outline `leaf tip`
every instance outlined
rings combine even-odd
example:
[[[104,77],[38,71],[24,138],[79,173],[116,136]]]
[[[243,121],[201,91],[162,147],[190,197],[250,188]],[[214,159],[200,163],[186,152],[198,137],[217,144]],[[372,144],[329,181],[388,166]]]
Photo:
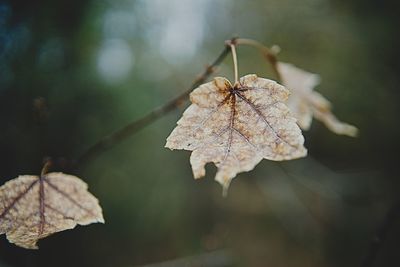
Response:
[[[228,191],[230,184],[231,180],[232,179],[228,180],[224,183],[222,185],[222,195],[225,199],[228,195]]]
[[[174,146],[171,141],[170,138],[167,138],[166,143],[164,146],[164,148],[167,148],[171,150],[174,150]]]
[[[346,125],[346,127],[344,129],[343,134],[348,136],[350,137],[357,138],[359,135],[359,129],[356,127],[352,125]]]
[[[224,174],[223,174],[220,172],[218,172],[215,178],[216,181],[222,185],[222,195],[223,197],[227,197],[229,187],[231,182],[233,178],[228,175]]]

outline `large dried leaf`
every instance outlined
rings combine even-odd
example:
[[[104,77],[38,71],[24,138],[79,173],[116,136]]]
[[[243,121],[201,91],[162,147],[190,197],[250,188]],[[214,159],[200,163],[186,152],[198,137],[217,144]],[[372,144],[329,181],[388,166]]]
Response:
[[[23,175],[5,183],[0,189],[0,234],[6,233],[7,238],[10,242],[22,247],[30,249],[34,249],[38,248],[36,242],[40,239],[48,236],[56,232],[74,228],[77,224],[84,225],[97,222],[104,223],[102,212],[97,199],[87,191],[87,184],[77,177],[61,173],[49,173],[40,177],[39,176]]]
[[[230,182],[239,172],[251,171],[263,158],[277,161],[295,159],[306,155],[306,150],[303,145],[304,139],[294,117],[290,113],[288,108],[283,102],[287,100],[289,92],[286,88],[268,79],[258,78],[254,73],[241,78],[239,83],[232,86],[228,80],[218,76],[211,82],[202,85],[194,90],[189,97],[192,103],[185,111],[182,118],[177,122],[177,126],[167,139],[166,147],[173,149],[183,149],[193,151],[190,160],[195,178],[199,178],[205,175],[205,164],[212,161],[218,168],[215,179],[223,185],[226,190]]]
[[[313,91],[314,87],[319,84],[320,80],[319,76],[315,74],[307,72],[294,66],[294,65],[282,62],[278,62],[277,66],[282,78],[282,82],[286,87],[290,89],[292,93],[288,101],[288,105],[293,114],[297,117],[299,126],[304,130],[308,130],[311,124],[313,115],[317,119],[324,123],[326,127],[336,134],[348,135],[353,137],[357,135],[358,129],[351,125],[340,121],[335,117],[331,111],[331,105],[329,101],[317,92]]]

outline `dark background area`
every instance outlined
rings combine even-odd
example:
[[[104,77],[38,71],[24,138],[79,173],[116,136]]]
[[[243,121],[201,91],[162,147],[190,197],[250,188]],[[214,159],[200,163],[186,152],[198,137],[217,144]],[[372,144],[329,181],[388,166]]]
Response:
[[[40,174],[44,157],[50,156],[60,162],[73,160],[98,139],[136,119],[169,100],[187,88],[208,63],[215,59],[227,39],[235,35],[255,39],[269,45],[277,44],[282,49],[279,58],[321,76],[323,82],[315,89],[333,102],[335,114],[341,119],[357,126],[361,130],[358,138],[338,136],[328,131],[321,123],[314,121],[311,130],[304,133],[310,157],[280,164],[264,160],[251,172],[239,174],[233,181],[227,198],[222,198],[220,185],[213,181],[216,168],[209,166],[205,179],[195,181],[192,177],[188,152],[178,151],[172,152],[164,148],[165,140],[186,106],[173,111],[127,140],[104,153],[75,174],[87,182],[92,193],[98,197],[103,208],[106,224],[96,224],[58,233],[39,242],[40,251],[25,250],[8,243],[4,235],[0,239],[0,266],[139,266],[158,262],[167,267],[165,261],[190,257],[201,257],[204,266],[361,266],[378,227],[384,222],[385,214],[399,201],[398,154],[400,150],[399,103],[400,69],[398,19],[400,10],[397,1],[326,0],[216,1],[177,0],[27,1],[0,1],[0,120],[1,184],[22,174]],[[386,238],[382,243],[374,266],[400,266],[400,217],[395,212]],[[273,77],[262,57],[254,49],[238,47],[239,74],[256,73],[260,76]],[[217,73],[232,78],[231,58],[227,58]]]

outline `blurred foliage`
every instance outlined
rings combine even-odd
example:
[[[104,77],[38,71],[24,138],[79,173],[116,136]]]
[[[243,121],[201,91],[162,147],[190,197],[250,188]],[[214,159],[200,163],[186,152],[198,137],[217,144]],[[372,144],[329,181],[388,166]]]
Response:
[[[103,266],[135,266],[195,255],[221,249],[227,250],[230,260],[218,266],[358,266],[365,255],[375,232],[387,211],[398,198],[399,183],[397,171],[400,129],[398,125],[399,105],[399,36],[397,32],[398,1],[318,0],[218,1],[174,0],[32,1],[0,1],[0,119],[1,183],[22,174],[38,174],[45,156],[68,160],[75,158],[98,139],[146,113],[185,89],[208,62],[212,61],[223,47],[224,40],[234,35],[256,39],[269,45],[276,44],[281,47],[280,59],[321,75],[322,83],[316,89],[333,102],[335,114],[340,118],[359,127],[361,136],[356,139],[334,135],[316,121],[305,135],[310,157],[285,163],[262,161],[253,172],[240,174],[232,183],[228,197],[222,199],[220,186],[212,180],[215,169],[210,169],[204,179],[196,181],[192,178],[188,152],[172,152],[163,148],[165,140],[183,109],[179,109],[156,122],[125,142],[109,150],[77,174],[89,183],[91,191],[99,198],[104,209],[106,223],[60,233],[39,242],[40,251],[27,251],[10,244],[1,236],[0,266]],[[256,50],[238,47],[240,74],[256,73],[260,76],[273,77],[272,73]],[[399,218],[382,247],[375,266],[399,266]],[[232,77],[231,59],[227,59],[217,74]]]

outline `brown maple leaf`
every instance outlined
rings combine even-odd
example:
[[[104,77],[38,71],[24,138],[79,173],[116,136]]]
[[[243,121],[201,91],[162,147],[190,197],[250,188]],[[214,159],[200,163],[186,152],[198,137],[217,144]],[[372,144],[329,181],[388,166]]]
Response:
[[[205,163],[214,162],[218,169],[215,179],[223,185],[225,192],[230,182],[239,172],[251,171],[263,158],[278,161],[294,159],[305,156],[307,152],[303,145],[304,139],[294,117],[290,113],[288,108],[283,102],[287,100],[289,92],[286,88],[271,80],[260,78],[253,74],[249,74],[241,78],[239,82],[233,85],[226,79],[222,77],[217,77],[212,81],[197,88],[190,94],[191,105],[185,110],[182,118],[177,122],[177,126],[167,139],[166,147],[173,149],[183,149],[193,151],[190,160],[195,179],[205,175]]]
[[[277,68],[281,76],[283,85],[290,89],[292,94],[289,98],[288,103],[289,108],[298,120],[299,126],[304,130],[308,130],[311,124],[313,115],[317,119],[324,123],[326,127],[336,134],[348,135],[353,137],[357,136],[358,129],[352,125],[340,121],[335,117],[331,111],[331,104],[327,99],[317,92],[313,91],[314,87],[320,83],[320,79],[318,75],[305,71],[294,66],[294,65],[282,62],[277,62]]]
[[[77,177],[61,173],[50,173],[39,176],[23,175],[5,183],[0,189],[0,234],[6,233],[7,238],[10,242],[22,247],[30,249],[37,249],[36,241],[57,232],[74,228],[77,224],[84,225],[97,222],[104,223],[102,212],[97,199],[87,191],[87,184]]]

